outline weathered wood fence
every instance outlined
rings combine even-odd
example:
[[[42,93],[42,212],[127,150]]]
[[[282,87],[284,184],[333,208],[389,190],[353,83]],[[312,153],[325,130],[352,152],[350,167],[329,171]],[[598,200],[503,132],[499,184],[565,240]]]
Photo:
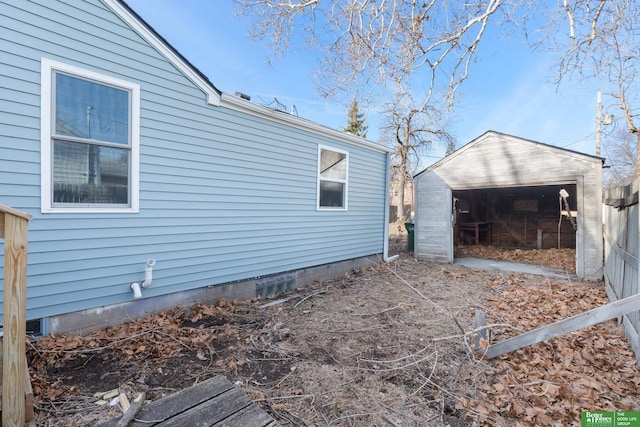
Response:
[[[640,239],[639,224],[640,212],[638,204],[638,191],[640,184],[640,179],[636,179],[632,185],[606,190],[604,194],[603,220],[604,250],[605,264],[604,271],[605,287],[610,300],[617,301],[640,293],[639,278],[639,253]],[[628,339],[635,353],[638,364],[640,364],[639,331],[639,325],[640,303],[637,310],[624,315],[620,319]]]

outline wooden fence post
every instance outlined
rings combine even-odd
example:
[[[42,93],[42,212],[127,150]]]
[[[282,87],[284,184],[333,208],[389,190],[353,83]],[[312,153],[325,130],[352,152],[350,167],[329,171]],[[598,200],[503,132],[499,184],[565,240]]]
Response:
[[[25,346],[26,326],[26,289],[27,267],[27,240],[28,221],[32,219],[30,215],[0,204],[0,238],[5,240],[4,261],[4,309],[2,375],[2,426],[25,426],[25,400],[26,350]]]

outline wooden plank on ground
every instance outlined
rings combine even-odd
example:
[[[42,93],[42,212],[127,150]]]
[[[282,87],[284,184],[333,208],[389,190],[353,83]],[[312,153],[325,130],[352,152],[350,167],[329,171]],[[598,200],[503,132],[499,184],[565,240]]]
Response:
[[[241,390],[234,387],[221,395],[217,396],[213,399],[209,400],[180,413],[161,423],[157,424],[157,427],[182,427],[186,426],[195,427],[209,427],[213,426],[220,421],[250,406],[252,403],[246,394]]]
[[[486,358],[493,358],[519,349],[534,344],[580,329],[600,323],[604,321],[619,317],[628,313],[640,310],[640,294],[636,294],[577,315],[514,337],[488,347],[483,354]]]
[[[224,376],[216,376],[195,385],[159,399],[143,406],[137,414],[136,419],[144,422],[136,422],[129,424],[132,426],[155,426],[177,414],[188,410],[193,407],[235,388]],[[100,427],[114,427],[121,417],[109,421],[100,425]]]
[[[137,414],[134,421],[128,424],[131,427],[153,426],[158,427],[180,427],[184,426],[209,427],[253,426],[258,427],[277,427],[278,423],[269,415],[261,409],[254,405],[245,392],[235,387],[224,376],[217,376],[158,400],[144,405]],[[114,427],[122,416],[99,425],[99,427]]]
[[[253,404],[252,406],[242,411],[235,414],[230,417],[219,422],[215,427],[233,427],[242,426],[265,427],[278,426],[274,419],[267,413],[263,410]]]
[[[235,387],[223,376],[217,376],[165,397],[148,406],[152,407],[150,411],[140,411],[137,418],[141,420],[150,419],[150,420],[165,419],[169,418],[174,415],[188,410],[200,404],[225,393]],[[151,414],[151,418],[146,416],[147,412]],[[147,422],[140,425],[149,425]]]

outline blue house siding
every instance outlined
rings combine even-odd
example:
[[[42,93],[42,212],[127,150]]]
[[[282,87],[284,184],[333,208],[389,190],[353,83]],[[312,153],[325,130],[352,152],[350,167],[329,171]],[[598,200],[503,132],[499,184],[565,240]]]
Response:
[[[29,227],[27,318],[40,318],[132,301],[131,283],[144,280],[144,266],[148,258],[154,258],[153,285],[142,294],[146,298],[382,253],[384,249],[387,165],[387,149],[357,143],[333,131],[317,132],[306,128],[303,119],[293,124],[229,106],[207,104],[207,93],[100,0],[79,1],[19,0],[4,5],[0,21],[0,57],[3,86],[0,102],[0,203],[34,215]],[[40,72],[42,57],[141,85],[140,168],[139,213],[41,213],[40,176]],[[349,152],[348,211],[316,211],[318,145]]]

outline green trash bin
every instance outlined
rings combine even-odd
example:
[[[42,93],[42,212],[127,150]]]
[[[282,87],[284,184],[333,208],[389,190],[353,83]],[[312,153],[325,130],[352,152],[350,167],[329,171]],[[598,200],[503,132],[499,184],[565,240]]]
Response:
[[[407,250],[413,253],[414,249],[414,223],[408,222],[404,224],[406,229],[408,233],[407,242]]]

